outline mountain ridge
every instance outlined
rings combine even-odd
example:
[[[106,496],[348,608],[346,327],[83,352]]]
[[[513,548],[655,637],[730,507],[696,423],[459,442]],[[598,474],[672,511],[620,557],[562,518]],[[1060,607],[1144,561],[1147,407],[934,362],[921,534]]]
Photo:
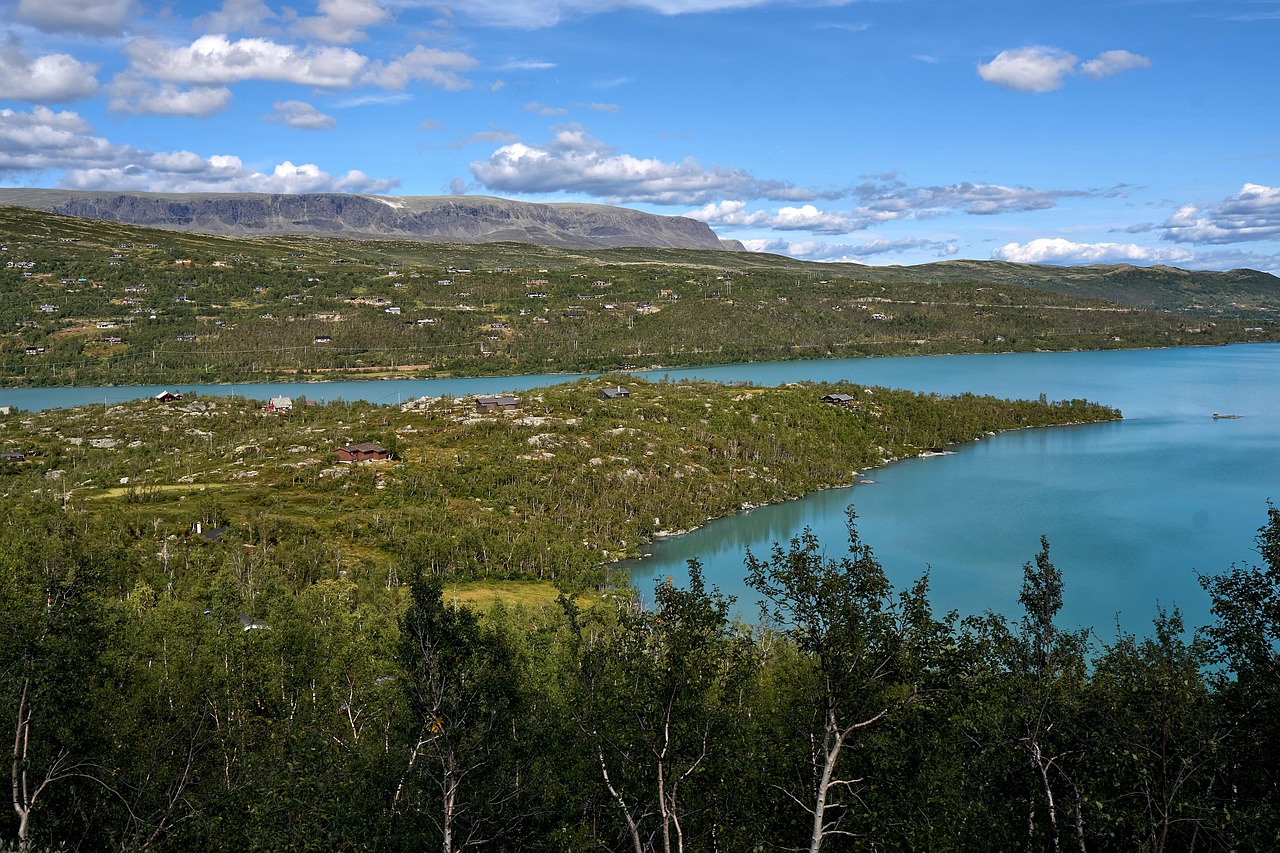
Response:
[[[347,194],[166,193],[10,188],[0,188],[0,204],[41,210],[64,215],[171,230],[231,236],[338,236],[365,239],[413,239],[421,241],[463,243],[516,242],[570,249],[597,249],[631,247],[676,248],[743,251],[742,243],[721,240],[707,224],[687,217],[665,216],[606,205],[578,203],[532,203],[486,196],[386,196]]]

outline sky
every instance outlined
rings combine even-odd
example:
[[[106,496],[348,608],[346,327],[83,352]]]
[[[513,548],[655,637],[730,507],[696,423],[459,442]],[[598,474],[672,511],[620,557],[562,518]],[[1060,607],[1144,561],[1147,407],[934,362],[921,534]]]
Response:
[[[537,202],[593,202],[698,219],[749,248],[813,260],[909,265],[945,259],[988,259],[1051,264],[1122,263],[1280,271],[1280,0],[444,0],[222,0],[0,0],[0,186],[171,192],[344,192],[383,195],[491,195]]]

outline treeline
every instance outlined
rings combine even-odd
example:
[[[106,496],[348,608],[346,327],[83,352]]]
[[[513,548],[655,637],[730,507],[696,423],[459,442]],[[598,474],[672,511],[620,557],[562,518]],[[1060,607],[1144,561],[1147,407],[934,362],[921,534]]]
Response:
[[[1271,505],[1256,542],[1262,561],[1204,578],[1216,622],[1188,635],[1177,612],[1157,612],[1151,633],[1104,642],[1056,621],[1066,593],[1046,542],[1023,568],[1020,617],[939,615],[929,603],[927,578],[895,590],[850,517],[848,551],[832,558],[809,533],[744,560],[749,584],[763,605],[758,626],[732,620],[730,605],[690,564],[688,580],[659,584],[648,608],[623,589],[594,601],[568,596],[541,610],[496,606],[483,614],[449,601],[440,575],[407,554],[380,598],[339,575],[291,592],[278,584],[258,589],[251,604],[243,560],[210,561],[205,600],[177,597],[123,533],[53,501],[30,497],[9,502],[0,524],[0,711],[12,749],[13,812],[0,837],[33,850],[635,850],[1271,850],[1280,829],[1280,668],[1280,511]]]

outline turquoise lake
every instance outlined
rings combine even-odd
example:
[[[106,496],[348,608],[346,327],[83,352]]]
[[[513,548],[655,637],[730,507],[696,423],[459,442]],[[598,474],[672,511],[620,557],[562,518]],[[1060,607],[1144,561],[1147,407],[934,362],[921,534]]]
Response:
[[[1209,623],[1208,601],[1197,582],[1197,572],[1216,573],[1236,562],[1256,562],[1253,539],[1266,516],[1266,501],[1280,494],[1280,345],[1260,344],[1214,348],[866,359],[749,364],[639,373],[649,379],[698,378],[769,385],[798,381],[845,381],[948,394],[970,391],[1008,397],[1085,398],[1121,408],[1124,422],[1012,432],[956,447],[951,455],[905,460],[865,474],[876,483],[822,492],[789,503],[756,509],[650,546],[651,556],[630,566],[642,592],[652,592],[650,578],[683,577],[688,558],[701,560],[708,580],[738,598],[738,610],[751,619],[758,613],[744,582],[743,556],[748,548],[761,555],[810,526],[834,557],[845,550],[844,509],[854,506],[860,532],[900,588],[929,570],[935,608],[969,614],[992,610],[1016,617],[1022,564],[1033,558],[1044,534],[1066,582],[1063,624],[1091,626],[1103,640],[1113,638],[1117,623],[1125,630],[1145,634],[1158,606],[1181,608],[1189,628]],[[411,397],[520,391],[578,377],[556,375],[471,379],[183,386],[184,393],[235,394],[262,399],[274,394],[393,403]],[[101,388],[0,389],[0,404],[32,409],[149,397],[161,388],[109,387]],[[1241,415],[1240,419],[1214,421],[1213,411]]]

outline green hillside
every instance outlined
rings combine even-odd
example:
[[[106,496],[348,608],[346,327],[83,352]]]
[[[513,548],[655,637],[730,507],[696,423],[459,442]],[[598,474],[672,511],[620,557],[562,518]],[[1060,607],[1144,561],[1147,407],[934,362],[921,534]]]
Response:
[[[572,251],[517,244],[456,245],[324,238],[228,238],[161,231],[14,208],[0,211],[0,384],[181,383],[347,375],[495,375],[532,372],[609,370],[622,365],[685,365],[798,358],[1203,345],[1278,338],[1279,279],[1249,270],[1220,273],[1125,267],[1059,268],[965,261],[906,268],[814,263],[756,253],[658,249]]]

